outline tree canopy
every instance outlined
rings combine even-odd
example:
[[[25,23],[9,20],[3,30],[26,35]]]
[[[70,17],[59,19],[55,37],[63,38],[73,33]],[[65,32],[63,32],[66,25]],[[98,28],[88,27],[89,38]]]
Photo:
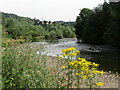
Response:
[[[120,2],[114,2],[106,3],[106,2],[102,5],[100,5],[96,7],[92,10],[88,9],[89,8],[84,8],[81,10],[79,15],[76,20],[75,28],[75,32],[77,36],[77,40],[82,39],[83,41],[84,42],[92,44],[107,44],[116,46],[120,46]]]
[[[43,21],[39,21],[41,20],[35,18],[33,19],[26,17],[21,17],[13,14],[3,13],[2,18],[3,22],[2,23],[3,28],[3,32],[8,32],[8,36],[13,38],[16,39],[21,37],[22,36],[24,38],[29,38],[29,36],[32,40],[39,39],[56,39],[67,38],[71,38],[75,37],[75,30],[72,24],[67,23],[63,22],[59,23],[60,22]]]

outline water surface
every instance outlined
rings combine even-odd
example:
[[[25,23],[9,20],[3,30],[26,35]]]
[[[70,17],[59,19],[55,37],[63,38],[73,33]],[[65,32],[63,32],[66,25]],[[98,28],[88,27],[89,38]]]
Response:
[[[117,72],[120,73],[118,69],[119,67],[120,55],[118,54],[120,54],[118,49],[114,47],[111,47],[107,45],[93,45],[82,43],[77,43],[77,39],[76,38],[72,39],[63,39],[55,40],[51,40],[45,41],[47,40],[40,42],[35,42],[33,43],[39,44],[43,44],[45,45],[44,54],[46,54],[52,56],[56,56],[62,54],[60,53],[61,49],[65,49],[71,47],[76,47],[78,51],[79,49],[81,52],[80,57],[83,57],[90,61],[95,62],[100,64],[100,69],[104,70],[105,71],[112,71],[113,73]]]

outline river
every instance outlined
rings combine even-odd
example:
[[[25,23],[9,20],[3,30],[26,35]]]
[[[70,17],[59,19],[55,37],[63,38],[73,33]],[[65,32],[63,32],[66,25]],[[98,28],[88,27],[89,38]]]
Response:
[[[66,39],[52,40],[46,40],[39,42],[32,42],[35,44],[44,44],[45,46],[44,53],[41,54],[46,54],[51,56],[55,56],[60,55],[60,53],[61,49],[65,49],[71,47],[75,47],[76,49],[81,51],[80,57],[83,57],[90,61],[95,62],[100,64],[100,70],[109,71],[113,72],[114,73],[118,72],[119,73],[120,73],[118,69],[119,67],[119,63],[120,57],[118,49],[114,47],[111,47],[107,45],[93,45],[82,43],[77,43],[77,39],[75,38],[64,38]]]

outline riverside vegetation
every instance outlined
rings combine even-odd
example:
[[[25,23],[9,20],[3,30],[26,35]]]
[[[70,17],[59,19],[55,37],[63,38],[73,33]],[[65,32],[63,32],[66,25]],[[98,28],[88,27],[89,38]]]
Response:
[[[99,87],[104,85],[105,84],[101,82],[100,83],[99,78],[104,72],[102,71],[98,71],[98,66],[100,65],[93,62],[87,61],[85,58],[81,58],[79,57],[80,51],[75,50],[74,46],[67,49],[62,50],[61,56],[59,56],[55,58],[51,58],[45,55],[37,54],[36,53],[37,50],[43,50],[44,46],[38,45],[40,46],[36,46],[31,44],[21,44],[17,42],[16,43],[12,42],[10,42],[4,46],[4,50],[2,54],[2,88],[72,88],[74,87],[79,88],[83,88],[87,87],[88,88],[92,88]],[[96,77],[97,74],[99,77]],[[52,66],[51,64],[52,62]]]

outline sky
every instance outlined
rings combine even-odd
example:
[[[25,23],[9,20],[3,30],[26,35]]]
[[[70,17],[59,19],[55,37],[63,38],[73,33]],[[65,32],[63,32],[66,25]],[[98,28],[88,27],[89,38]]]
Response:
[[[20,16],[34,18],[40,19],[41,21],[45,20],[50,21],[74,21],[76,20],[76,16],[78,16],[80,12],[80,9],[85,8],[87,8],[92,9],[100,4],[103,4],[104,2],[104,0],[2,0],[1,3],[0,7],[0,11],[7,13],[11,13],[16,14]]]

